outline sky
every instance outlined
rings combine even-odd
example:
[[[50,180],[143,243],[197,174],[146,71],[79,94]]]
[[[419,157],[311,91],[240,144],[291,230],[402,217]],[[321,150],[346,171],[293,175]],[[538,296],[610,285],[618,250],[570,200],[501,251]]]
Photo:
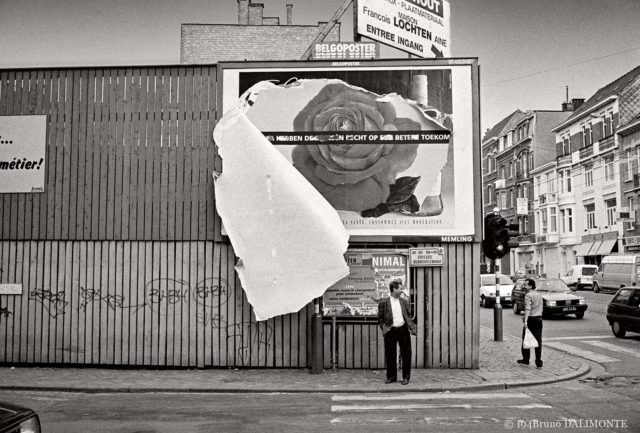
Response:
[[[568,90],[569,98],[588,98],[599,89],[640,64],[640,0],[450,0],[451,16],[451,48],[453,57],[477,57],[480,67],[481,127],[484,132],[515,110],[559,110]],[[237,24],[237,0],[0,0],[0,68],[83,66],[174,65],[180,62],[180,24],[187,23]],[[283,24],[286,20],[286,3],[293,3],[293,23],[302,25],[328,21],[344,0],[255,0],[264,4],[264,17],[279,17]],[[351,6],[342,17],[341,40],[353,41],[353,14]],[[382,50],[383,58],[408,58],[407,53],[390,48]]]

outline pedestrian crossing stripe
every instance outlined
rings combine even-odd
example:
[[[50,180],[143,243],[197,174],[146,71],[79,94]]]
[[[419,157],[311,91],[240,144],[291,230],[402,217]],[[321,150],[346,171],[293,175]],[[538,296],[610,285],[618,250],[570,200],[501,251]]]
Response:
[[[552,409],[553,407],[549,405],[533,403],[534,404],[514,405],[478,405],[466,403],[458,404],[393,404],[385,405],[381,404],[361,405],[331,405],[331,412],[360,411],[401,410],[439,409],[487,409],[517,409],[521,410],[536,409]]]
[[[441,400],[464,399],[516,399],[521,398],[530,399],[531,397],[524,393],[462,393],[411,393],[387,395],[383,394],[341,394],[332,396],[332,401],[367,401],[382,400],[386,401],[393,400]]]
[[[558,342],[543,340],[543,346],[547,346],[574,355],[596,362],[616,362],[621,360],[616,358],[612,358],[598,353],[582,349],[566,344]]]
[[[640,353],[636,350],[630,348],[624,347],[614,344],[598,341],[583,341],[583,343],[592,345],[598,347],[616,352],[626,353],[638,358],[640,358]]]

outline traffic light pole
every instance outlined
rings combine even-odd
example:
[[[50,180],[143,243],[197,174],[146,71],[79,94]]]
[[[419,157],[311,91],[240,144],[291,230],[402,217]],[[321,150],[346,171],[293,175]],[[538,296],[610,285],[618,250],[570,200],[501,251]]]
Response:
[[[493,259],[493,265],[495,274],[496,294],[496,300],[494,306],[494,341],[503,341],[503,330],[502,311],[502,307],[500,298],[499,279],[499,275],[498,270],[496,265],[497,259]]]

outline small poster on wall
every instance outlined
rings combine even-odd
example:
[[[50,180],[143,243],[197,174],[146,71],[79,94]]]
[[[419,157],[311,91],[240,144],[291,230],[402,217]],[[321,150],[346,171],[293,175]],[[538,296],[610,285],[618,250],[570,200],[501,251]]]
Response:
[[[21,193],[44,192],[45,178],[45,156],[47,115],[31,115],[29,116],[0,116],[0,193]]]

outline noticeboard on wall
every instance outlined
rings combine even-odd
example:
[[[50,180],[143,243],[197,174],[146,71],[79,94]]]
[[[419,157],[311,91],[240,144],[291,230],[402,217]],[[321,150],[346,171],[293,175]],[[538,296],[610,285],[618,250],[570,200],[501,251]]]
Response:
[[[406,296],[410,297],[411,285],[409,279],[409,270],[407,258],[407,251],[393,250],[351,249],[344,255],[350,270],[349,275],[328,288],[322,299],[323,315],[328,316],[347,316],[356,317],[377,316],[379,300],[389,296],[389,283],[393,280],[400,280]]]
[[[438,242],[479,242],[480,222],[480,206],[478,68],[476,59],[410,59],[342,62],[274,62],[220,63],[218,76],[219,112],[223,113],[234,107],[242,106],[246,116],[282,154],[322,195],[337,211],[350,236],[405,236]]]

